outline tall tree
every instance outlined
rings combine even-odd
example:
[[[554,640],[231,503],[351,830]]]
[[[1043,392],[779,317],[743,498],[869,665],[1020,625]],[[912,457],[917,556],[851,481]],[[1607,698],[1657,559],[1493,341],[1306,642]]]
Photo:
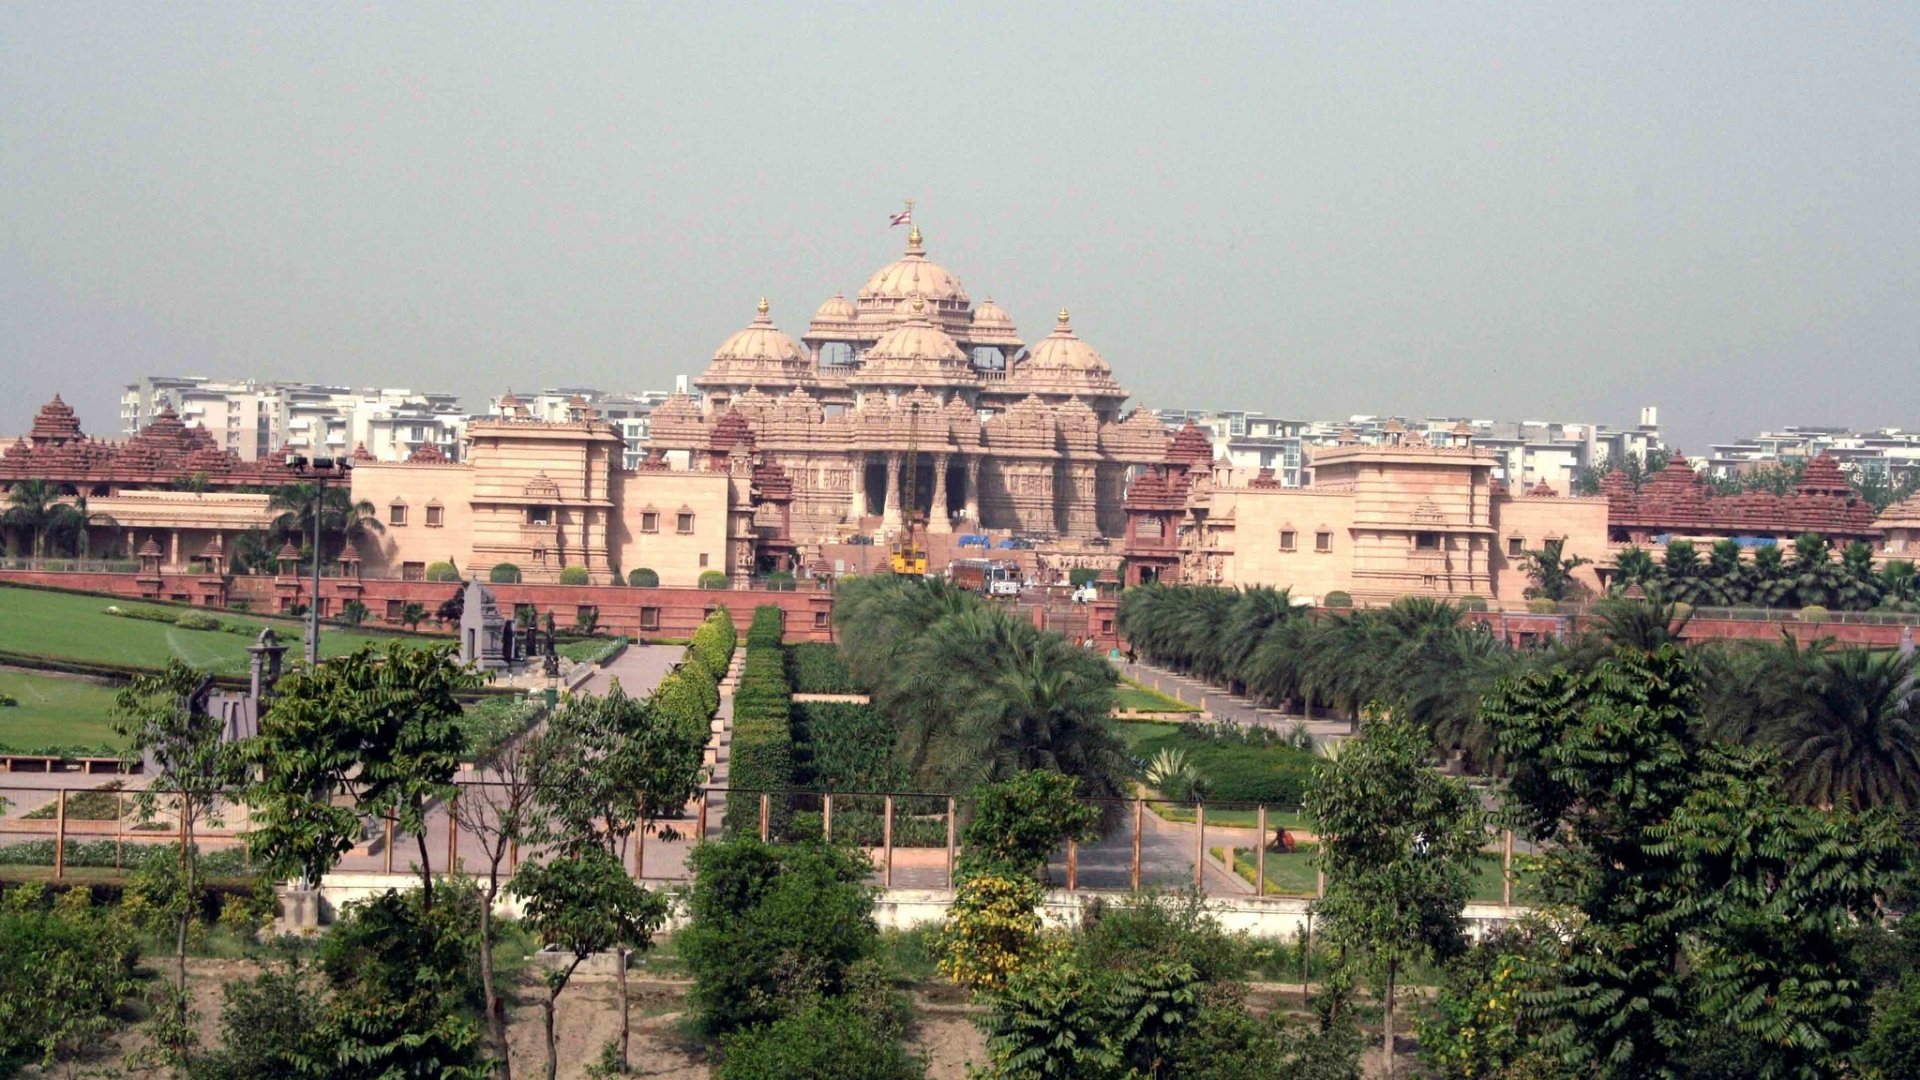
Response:
[[[17,533],[24,532],[28,538],[28,555],[37,558],[43,555],[45,532],[54,511],[59,505],[54,487],[43,480],[23,480],[13,483],[8,495],[8,507],[0,521]]]
[[[1526,552],[1522,560],[1522,566],[1532,584],[1526,592],[1529,597],[1561,601],[1571,598],[1584,590],[1573,574],[1579,567],[1590,564],[1592,560],[1578,556],[1564,555],[1565,538],[1546,539],[1540,549]]]
[[[323,561],[336,556],[345,545],[385,531],[376,509],[369,501],[353,499],[349,490],[338,484],[325,487],[318,510]],[[277,487],[269,498],[269,510],[277,514],[272,525],[275,530],[299,544],[311,544],[314,533],[317,488],[314,482],[304,481]]]
[[[183,1068],[194,1032],[189,1024],[186,959],[188,932],[199,910],[201,860],[197,842],[199,823],[217,814],[224,798],[244,780],[244,767],[225,736],[223,721],[208,711],[205,696],[211,687],[211,678],[173,659],[160,672],[135,676],[116,696],[112,711],[116,729],[128,741],[128,759],[150,763],[150,779],[134,800],[144,822],[166,811],[173,815],[179,840],[177,880],[167,903],[175,925],[175,980],[168,1006],[172,1022],[160,1026],[174,1067]]]
[[[1326,894],[1313,905],[1329,940],[1372,963],[1382,974],[1381,988],[1384,1007],[1383,1069],[1388,1078],[1394,1074],[1395,996],[1399,972],[1409,963],[1450,955],[1463,947],[1461,908],[1469,896],[1473,864],[1486,841],[1485,822],[1476,794],[1462,782],[1429,768],[1430,743],[1418,730],[1394,718],[1371,721],[1336,759],[1319,764],[1305,809],[1322,841],[1317,861],[1325,874]]]

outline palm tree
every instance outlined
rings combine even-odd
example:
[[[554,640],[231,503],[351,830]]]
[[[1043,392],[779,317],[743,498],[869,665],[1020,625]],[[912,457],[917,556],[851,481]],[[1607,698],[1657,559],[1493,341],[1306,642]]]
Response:
[[[1889,806],[1903,811],[1920,807],[1920,689],[1916,688],[1916,658],[1892,652],[1852,648],[1830,651],[1808,650],[1800,667],[1797,691],[1785,704],[1786,710],[1767,733],[1785,758],[1788,793],[1809,805]]]
[[[1916,571],[1914,563],[1904,560],[1889,560],[1882,569],[1880,577],[1880,587],[1884,598],[1904,604],[1913,604],[1920,595],[1920,581],[1916,581]]]
[[[1755,548],[1753,561],[1747,567],[1745,573],[1745,593],[1751,603],[1767,608],[1784,607],[1791,603],[1794,589],[1791,573],[1785,562],[1782,550],[1776,543]]]
[[[373,533],[385,531],[374,506],[368,500],[354,501],[349,491],[339,485],[325,488],[320,511],[320,529],[323,560],[340,551],[348,542],[356,542]],[[299,482],[278,487],[270,497],[269,509],[278,512],[273,523],[274,530],[301,543],[308,543],[313,538],[316,486],[313,482]]]
[[[1587,646],[1584,652],[1610,655],[1614,649],[1624,647],[1638,651],[1653,652],[1665,645],[1678,644],[1692,613],[1680,613],[1677,603],[1656,593],[1646,599],[1610,598],[1595,606],[1596,619],[1589,632],[1594,644]]]
[[[1638,585],[1644,589],[1658,583],[1659,567],[1649,551],[1634,545],[1629,545],[1616,556],[1614,582],[1614,588],[1622,591],[1631,586]]]
[[[1231,608],[1221,634],[1221,663],[1228,680],[1242,690],[1247,686],[1251,659],[1269,633],[1280,623],[1301,618],[1300,610],[1292,605],[1289,590],[1258,586],[1243,591]]]
[[[1794,542],[1795,558],[1790,568],[1794,600],[1800,606],[1834,606],[1841,582],[1839,568],[1832,563],[1830,543],[1823,535],[1809,532],[1801,534]]]
[[[1727,606],[1744,601],[1747,596],[1740,545],[1731,539],[1720,539],[1715,542],[1710,550],[1707,565],[1701,579],[1701,592],[1706,602],[1721,606]]]
[[[1839,570],[1837,586],[1834,591],[1835,602],[1843,610],[1865,611],[1875,606],[1881,598],[1880,582],[1873,566],[1873,550],[1868,544],[1855,540],[1843,550]]]
[[[1583,590],[1573,574],[1578,567],[1590,564],[1591,560],[1578,556],[1563,556],[1564,538],[1545,540],[1541,549],[1526,552],[1523,557],[1523,568],[1533,584],[1526,592],[1527,597],[1561,601]]]
[[[29,535],[28,554],[36,559],[43,554],[45,532],[58,502],[53,486],[42,480],[23,480],[13,484],[9,493],[8,508],[0,520],[17,534],[23,530]]]
[[[1704,591],[1697,551],[1691,540],[1673,539],[1667,543],[1663,560],[1660,591],[1671,600],[1693,604],[1699,604]]]

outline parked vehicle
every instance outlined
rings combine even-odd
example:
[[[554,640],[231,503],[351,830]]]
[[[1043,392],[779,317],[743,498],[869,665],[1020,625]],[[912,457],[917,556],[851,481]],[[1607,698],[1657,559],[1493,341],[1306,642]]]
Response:
[[[1021,582],[1012,578],[1004,578],[991,583],[988,591],[990,596],[1003,597],[1018,597],[1021,593]]]
[[[1098,598],[1098,591],[1092,583],[1086,583],[1073,591],[1071,600],[1075,603],[1088,603]]]

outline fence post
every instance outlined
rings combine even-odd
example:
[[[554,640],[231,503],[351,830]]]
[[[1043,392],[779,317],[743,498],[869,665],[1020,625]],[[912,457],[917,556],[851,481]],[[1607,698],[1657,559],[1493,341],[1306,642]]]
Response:
[[[67,790],[63,788],[58,791],[56,810],[56,843],[54,851],[53,875],[56,882],[64,877],[66,825]]]
[[[447,858],[444,872],[449,875],[455,872],[457,860],[458,823],[455,811],[459,797],[459,792],[457,788],[454,794],[447,802],[448,832]],[[422,828],[426,827],[423,819]]]
[[[1256,872],[1256,897],[1263,897],[1266,880],[1266,854],[1268,845],[1267,836],[1267,807],[1262,803],[1257,809],[1255,866]]]
[[[1138,892],[1141,887],[1141,859],[1144,800],[1137,796],[1134,802],[1133,826],[1134,825],[1131,849],[1131,890]]]
[[[883,888],[892,888],[893,849],[894,797],[890,794],[884,797],[883,842]]]
[[[1504,833],[1503,842],[1503,906],[1512,906],[1512,887],[1513,833],[1511,829],[1506,829]]]
[[[758,822],[759,838],[763,843],[768,841],[769,837],[770,815],[770,797],[768,793],[762,792],[759,796],[759,818]]]
[[[1077,841],[1070,838],[1067,845],[1066,861],[1067,875],[1067,889],[1069,893],[1077,892]]]
[[[1205,843],[1205,811],[1203,802],[1197,802],[1195,806],[1196,816],[1196,829],[1194,873],[1194,885],[1197,891],[1204,892],[1204,872],[1206,852]]]
[[[831,793],[823,794],[823,839],[830,843],[832,838],[833,798]]]
[[[394,809],[388,808],[385,817],[384,858],[384,873],[393,874],[395,834],[396,819]]]
[[[949,889],[954,888],[955,854],[957,837],[956,800],[950,795],[947,800],[946,884]]]
[[[116,790],[116,836],[115,859],[114,866],[117,871],[122,868],[124,838],[124,817],[125,813],[124,798],[124,792]]]

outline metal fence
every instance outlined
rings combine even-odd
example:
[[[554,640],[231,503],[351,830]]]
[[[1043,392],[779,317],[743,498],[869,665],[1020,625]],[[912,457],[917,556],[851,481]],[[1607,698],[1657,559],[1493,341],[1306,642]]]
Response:
[[[1049,884],[1070,891],[1125,892],[1144,888],[1191,887],[1214,897],[1317,897],[1325,892],[1315,855],[1319,841],[1297,807],[1135,799],[1089,801],[1101,818],[1098,840],[1064,843],[1048,861]],[[653,885],[690,882],[690,856],[696,845],[742,831],[775,841],[824,837],[865,850],[873,864],[872,884],[885,889],[952,889],[970,807],[967,799],[926,792],[823,793],[750,791],[707,786],[676,815],[647,821],[628,841],[622,859],[636,879]],[[183,833],[171,800],[157,796],[150,813],[141,813],[137,791],[107,785],[84,786],[57,772],[38,784],[18,775],[0,789],[0,874],[29,867],[57,879],[112,877],[138,865],[154,848],[179,843]],[[502,876],[547,855],[543,848],[501,841],[495,822],[514,790],[508,784],[479,779],[460,782],[454,800],[430,806],[422,831],[409,833],[389,817],[366,817],[359,837],[334,870],[339,875],[418,873],[423,856],[434,871],[486,876],[497,862]],[[217,873],[247,873],[247,806],[225,801],[195,827],[195,842]],[[1510,832],[1490,832],[1474,878],[1473,902],[1509,905],[1524,899],[1524,883],[1515,879],[1515,840]]]

